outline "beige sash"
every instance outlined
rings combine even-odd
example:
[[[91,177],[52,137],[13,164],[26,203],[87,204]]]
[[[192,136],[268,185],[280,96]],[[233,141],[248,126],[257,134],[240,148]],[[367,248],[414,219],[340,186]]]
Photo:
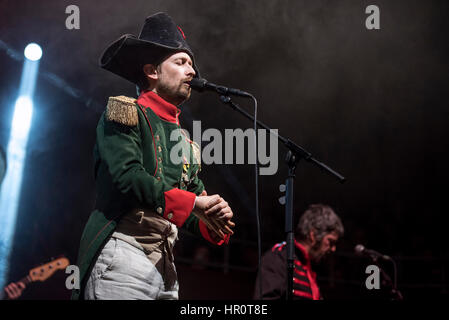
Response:
[[[119,222],[115,231],[113,237],[120,239],[142,250],[156,267],[161,274],[167,288],[171,288],[177,279],[174,263],[173,249],[177,239],[178,231],[177,226],[165,219],[155,212],[139,209],[123,216]]]

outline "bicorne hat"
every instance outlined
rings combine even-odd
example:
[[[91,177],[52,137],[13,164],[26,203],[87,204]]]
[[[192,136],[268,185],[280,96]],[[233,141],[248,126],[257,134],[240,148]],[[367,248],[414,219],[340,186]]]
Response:
[[[103,53],[100,59],[100,65],[101,67],[130,81],[135,84],[139,84],[143,74],[142,68],[146,64],[158,64],[164,60],[167,56],[176,52],[186,52],[192,59],[194,69],[196,73],[195,77],[199,77],[199,72],[197,66],[195,65],[193,53],[186,41],[186,38],[181,28],[174,22],[172,18],[165,13],[161,12],[147,17],[138,38],[130,34],[125,34],[108,46]]]

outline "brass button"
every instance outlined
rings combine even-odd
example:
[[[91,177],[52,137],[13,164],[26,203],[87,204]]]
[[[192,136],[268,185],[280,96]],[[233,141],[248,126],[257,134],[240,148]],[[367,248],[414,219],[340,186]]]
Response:
[[[155,178],[159,181],[162,179],[160,178],[162,177],[158,176]]]
[[[162,162],[162,158],[160,157],[158,158],[159,162]]]
[[[168,219],[172,219],[173,215],[174,214],[170,212],[167,216]]]
[[[158,214],[162,214],[162,207],[158,207],[156,210]]]
[[[156,135],[155,137],[158,142],[160,139],[159,135]]]
[[[161,152],[162,150],[161,146],[158,146],[158,151]]]
[[[159,173],[162,173],[162,168],[159,168]]]

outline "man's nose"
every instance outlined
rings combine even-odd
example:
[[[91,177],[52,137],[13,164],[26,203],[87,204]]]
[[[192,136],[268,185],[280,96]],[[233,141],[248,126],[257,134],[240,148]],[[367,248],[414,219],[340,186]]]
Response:
[[[336,250],[336,246],[332,246],[331,249],[332,252],[335,252]]]
[[[189,65],[188,64],[187,75],[190,76],[194,77],[196,74],[195,70],[194,70],[193,66]]]

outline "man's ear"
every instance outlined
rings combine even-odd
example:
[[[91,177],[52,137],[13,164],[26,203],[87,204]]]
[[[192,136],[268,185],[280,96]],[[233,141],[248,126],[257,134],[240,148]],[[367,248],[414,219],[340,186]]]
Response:
[[[312,230],[309,233],[309,238],[312,246],[316,243],[315,232],[316,231]]]
[[[149,78],[153,80],[157,80],[158,79],[158,75],[157,68],[152,64],[147,64],[143,66],[143,71],[145,75]]]

